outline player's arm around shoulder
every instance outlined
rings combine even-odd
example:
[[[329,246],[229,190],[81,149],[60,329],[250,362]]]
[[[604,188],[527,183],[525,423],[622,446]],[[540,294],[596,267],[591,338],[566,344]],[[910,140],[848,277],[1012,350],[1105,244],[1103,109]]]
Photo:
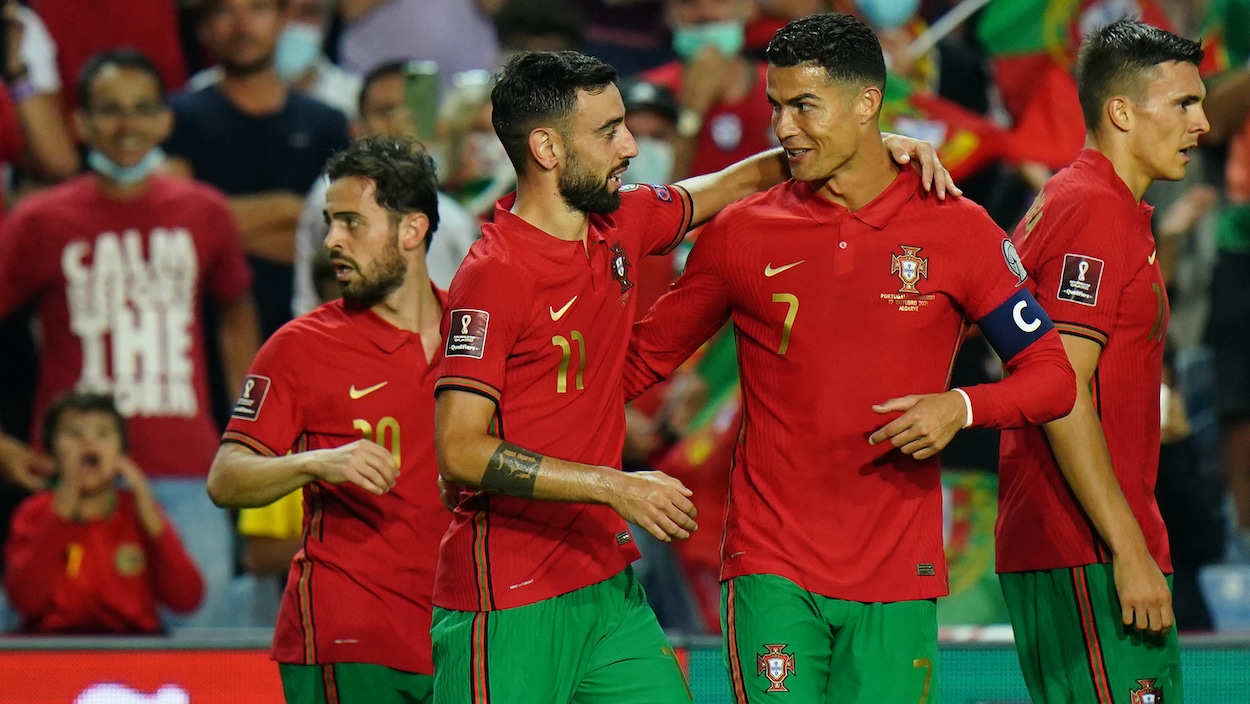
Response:
[[[590,465],[545,456],[492,436],[489,430],[495,411],[495,400],[466,390],[443,389],[438,393],[435,417],[435,446],[442,480],[457,486],[477,489],[486,493],[531,499],[607,505],[628,521],[635,523],[660,540],[685,539],[696,529],[694,506],[688,498],[692,492],[679,481],[660,472],[623,472],[611,467]]]

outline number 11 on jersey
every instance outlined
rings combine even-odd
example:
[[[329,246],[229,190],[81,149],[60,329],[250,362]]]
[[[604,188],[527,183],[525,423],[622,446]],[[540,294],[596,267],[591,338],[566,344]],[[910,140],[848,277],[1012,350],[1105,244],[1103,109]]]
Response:
[[[572,347],[570,340],[562,335],[554,335],[551,343],[561,349],[562,355],[557,375],[556,386],[557,393],[563,394],[567,392],[568,382],[568,373],[571,361]],[[575,380],[576,390],[584,390],[584,385],[583,379],[586,360],[585,340],[579,330],[573,330],[570,334],[573,343],[577,344],[579,361]]]

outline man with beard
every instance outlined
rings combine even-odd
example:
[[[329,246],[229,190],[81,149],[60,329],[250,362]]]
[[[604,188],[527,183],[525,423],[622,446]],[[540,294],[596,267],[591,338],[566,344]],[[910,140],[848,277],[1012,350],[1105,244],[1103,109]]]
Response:
[[[441,474],[456,504],[452,526],[440,546],[433,629],[437,702],[449,704],[594,701],[666,703],[692,700],[679,666],[628,564],[640,556],[625,521],[633,522],[662,541],[687,538],[696,527],[689,489],[661,472],[619,472],[624,432],[624,400],[620,382],[634,306],[637,261],[646,255],[666,252],[680,242],[690,224],[706,220],[728,203],[779,181],[787,174],[779,152],[762,153],[719,172],[669,186],[621,186],[621,175],[637,152],[611,66],[574,52],[517,53],[502,69],[492,93],[493,125],[518,174],[517,192],[503,199],[453,281],[447,307],[444,361],[437,384],[436,443]]]
[[[175,117],[173,131],[165,147],[172,170],[208,183],[228,194],[255,279],[255,292],[263,335],[268,336],[289,319],[293,276],[294,238],[305,195],[320,174],[328,156],[348,144],[347,120],[340,112],[285,84],[274,64],[277,37],[286,23],[286,0],[207,0],[196,12],[198,36],[205,49],[220,63],[222,80],[204,88],[175,95],[170,102]]]
[[[430,702],[432,685],[429,629],[436,546],[449,520],[438,496],[433,443],[433,389],[444,295],[429,281],[424,257],[439,220],[434,163],[414,142],[380,135],[359,140],[329,162],[325,215],[330,228],[325,241],[343,296],[285,325],[262,348],[248,374],[209,475],[208,493],[219,506],[252,507],[264,505],[302,487],[304,502],[303,548],[291,565],[273,644],[288,702]]]

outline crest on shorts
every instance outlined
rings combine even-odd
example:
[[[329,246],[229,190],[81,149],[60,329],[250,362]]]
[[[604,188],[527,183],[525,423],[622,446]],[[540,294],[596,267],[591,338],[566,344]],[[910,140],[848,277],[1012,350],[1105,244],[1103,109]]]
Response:
[[[903,286],[899,289],[899,293],[911,293],[916,294],[920,293],[915,286],[922,279],[928,277],[928,258],[921,258],[917,256],[921,248],[912,246],[900,245],[903,254],[891,254],[891,274],[897,274]]]
[[[615,280],[617,280],[621,287],[622,295],[635,285],[628,277],[629,273],[629,269],[632,265],[628,258],[625,250],[619,241],[609,249],[612,253],[611,266],[612,274]]]
[[[1156,687],[1154,683],[1158,680],[1153,678],[1151,679],[1142,679],[1136,680],[1142,687],[1131,691],[1131,704],[1163,704],[1164,700],[1162,688]]]
[[[765,675],[770,683],[767,692],[786,692],[790,691],[783,684],[788,675],[795,674],[795,655],[783,652],[788,644],[766,644],[765,647],[767,652],[757,657],[758,675]]]

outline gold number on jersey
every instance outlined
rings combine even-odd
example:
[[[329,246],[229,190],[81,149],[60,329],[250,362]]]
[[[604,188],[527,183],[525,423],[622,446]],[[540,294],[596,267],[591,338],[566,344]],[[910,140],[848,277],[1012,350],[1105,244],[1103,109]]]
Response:
[[[790,341],[792,327],[796,317],[799,306],[799,300],[796,295],[788,293],[775,293],[772,297],[773,303],[783,303],[787,304],[788,308],[784,321],[783,326],[781,342],[777,352],[780,356],[786,354]]]
[[[930,658],[913,659],[913,669],[919,669],[923,668],[925,671],[925,676],[921,695],[917,704],[924,704],[928,701],[933,671],[933,664]]]
[[[387,416],[377,422],[376,433],[372,424],[363,419],[355,419],[352,426],[361,432],[363,439],[379,444],[391,452],[396,463],[401,466],[401,431],[399,422],[393,417]]]
[[[572,353],[572,346],[569,339],[561,335],[554,335],[552,339],[552,344],[560,348],[562,356],[556,379],[557,393],[566,393],[568,384],[568,374]],[[570,334],[573,343],[577,344],[579,361],[575,382],[576,390],[584,390],[584,374],[586,359],[584,336],[577,330],[573,330]]]

